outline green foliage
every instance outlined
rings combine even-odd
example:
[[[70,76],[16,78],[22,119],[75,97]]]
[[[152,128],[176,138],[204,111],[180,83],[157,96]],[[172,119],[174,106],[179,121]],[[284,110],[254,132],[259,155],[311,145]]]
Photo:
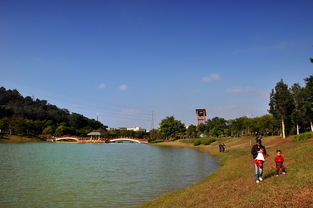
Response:
[[[223,118],[215,117],[210,120],[208,120],[206,126],[207,124],[207,130],[208,130],[210,135],[218,137],[220,136],[224,136],[226,132],[225,132],[227,125],[227,121]]]
[[[48,135],[53,135],[55,131],[55,127],[54,129],[53,126],[48,126],[44,128],[42,132],[43,134]]]
[[[307,121],[308,119],[311,123],[313,120],[313,75],[312,75],[305,79],[304,79],[306,83],[304,90],[304,104],[305,114],[307,117]],[[311,129],[312,130],[313,132],[313,129]]]
[[[3,132],[13,134],[28,136],[37,136],[43,133],[52,135],[55,134],[60,136],[65,134],[80,135],[88,133],[87,130],[90,131],[96,129],[103,129],[108,128],[96,120],[87,118],[82,115],[75,113],[71,113],[66,109],[62,109],[50,104],[45,100],[35,99],[29,96],[24,97],[16,90],[7,90],[3,87],[0,87],[0,127]]]
[[[205,138],[201,139],[186,139],[180,140],[180,142],[185,143],[193,143],[194,146],[197,146],[201,144],[206,145],[208,145],[216,141],[216,139],[214,138]]]
[[[288,131],[288,126],[292,125],[291,124],[291,116],[294,109],[295,108],[294,103],[293,97],[289,89],[287,84],[285,84],[282,79],[281,81],[277,83],[275,87],[272,91],[270,95],[270,102],[269,104],[270,108],[269,112],[273,115],[275,119],[281,121],[282,123],[282,128],[283,138],[285,134],[285,133],[284,129],[285,131],[286,130],[288,135]],[[284,128],[285,125],[287,128],[285,129]]]
[[[305,141],[305,140],[313,138],[313,132],[305,132],[307,133],[303,133],[295,136],[293,140],[294,141],[296,142]]]
[[[292,112],[294,107],[293,102],[292,94],[290,92],[288,88],[288,85],[283,82],[283,80],[281,80],[281,81],[277,83],[274,89],[272,90],[270,98],[270,108],[269,112],[276,118],[280,120],[284,119],[284,120],[288,119],[288,117]]]
[[[60,125],[55,131],[55,136],[70,135],[74,134],[74,130],[75,131],[73,128],[66,126]]]
[[[196,138],[198,135],[197,127],[195,125],[191,125],[187,128],[186,135],[187,137],[192,138]]]
[[[209,138],[207,139],[203,139],[201,140],[201,144],[206,145],[208,145],[216,141],[216,139],[214,138]]]
[[[196,139],[195,141],[194,139],[193,145],[196,146],[200,145],[201,144],[201,140],[200,139]]]
[[[163,139],[151,140],[149,138],[148,142],[151,143],[157,143],[164,142],[164,140]]]
[[[175,120],[175,119],[172,115],[171,117],[167,117],[161,121],[160,126],[160,134],[161,134],[163,138],[167,139],[169,138],[173,138],[180,137],[186,130],[185,126],[181,121]]]
[[[152,129],[149,133],[149,138],[152,140],[156,140],[161,139],[161,136],[159,130],[155,129]]]
[[[293,129],[291,133],[294,133],[294,135],[297,131],[297,127],[300,126],[298,125],[303,126],[305,122],[304,100],[305,96],[304,95],[304,88],[303,88],[297,83],[290,88],[290,91],[292,95],[294,104],[294,108],[292,114],[291,113],[291,118],[293,126],[292,130]]]

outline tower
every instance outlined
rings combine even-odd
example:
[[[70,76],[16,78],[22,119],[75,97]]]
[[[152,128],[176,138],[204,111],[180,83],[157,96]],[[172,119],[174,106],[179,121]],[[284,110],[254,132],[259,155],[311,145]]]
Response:
[[[196,117],[197,125],[200,125],[205,124],[206,120],[206,110],[204,109],[196,109]]]

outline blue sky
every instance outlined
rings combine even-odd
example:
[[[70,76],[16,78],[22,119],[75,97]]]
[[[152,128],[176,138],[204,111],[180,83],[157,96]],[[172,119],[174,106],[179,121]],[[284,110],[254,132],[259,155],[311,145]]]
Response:
[[[25,96],[30,95],[74,112],[80,113],[91,118],[99,117],[99,120],[110,127],[132,127],[139,126],[150,129],[152,112],[154,112],[154,122],[155,128],[164,117],[173,115],[186,124],[195,124],[195,108],[206,108],[209,119],[216,116],[230,119],[242,116],[259,116],[267,113],[270,91],[281,78],[289,85],[299,82],[303,86],[303,79],[313,74],[313,65],[309,61],[309,57],[313,57],[313,1],[259,1],[255,0],[237,1],[184,1],[162,0],[128,1],[111,0],[105,1],[57,0],[51,1],[43,0],[33,1],[0,0],[0,85],[10,89],[17,89]]]

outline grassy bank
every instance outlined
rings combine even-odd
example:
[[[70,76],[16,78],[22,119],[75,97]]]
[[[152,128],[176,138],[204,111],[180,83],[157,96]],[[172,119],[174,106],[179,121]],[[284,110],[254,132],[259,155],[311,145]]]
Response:
[[[163,144],[163,145],[188,146],[199,149],[219,158],[222,167],[216,171],[206,179],[183,190],[172,193],[166,194],[152,202],[143,206],[144,207],[186,208],[195,207],[203,208],[214,207],[285,207],[292,207],[313,208],[313,141],[309,140],[301,142],[293,142],[291,138],[283,139],[279,137],[265,137],[263,144],[265,145],[270,156],[265,163],[263,179],[265,179],[262,183],[256,184],[254,179],[253,166],[250,151],[250,141],[254,144],[254,138],[240,138],[224,139],[223,141],[226,145],[226,152],[221,154],[218,150],[219,143],[215,142],[207,146],[202,145],[195,147],[191,144],[184,144],[176,142]],[[273,161],[277,149],[281,149],[286,160],[285,165],[287,168],[287,175],[275,176],[275,165]]]
[[[31,138],[19,136],[13,135],[4,135],[0,136],[0,143],[17,143],[34,142],[43,142],[43,140],[41,140],[38,138]]]

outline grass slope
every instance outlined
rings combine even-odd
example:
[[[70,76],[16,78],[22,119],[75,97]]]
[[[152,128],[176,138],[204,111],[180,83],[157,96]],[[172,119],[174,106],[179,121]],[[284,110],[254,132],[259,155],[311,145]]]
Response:
[[[0,134],[0,143],[18,143],[35,142],[41,142],[43,141],[37,138],[31,138],[19,136],[11,135],[1,136]]]
[[[250,140],[253,146],[255,141],[254,138],[241,138],[223,139],[222,142],[226,143],[227,152],[223,153],[218,153],[218,143],[216,142],[208,146],[201,146],[197,148],[219,158],[222,165],[222,167],[216,171],[206,179],[183,190],[167,194],[154,201],[143,206],[144,207],[186,208],[231,207],[250,207],[280,207],[289,207],[313,208],[313,140],[294,143],[291,138],[283,139],[279,137],[264,137],[263,142],[269,155],[265,163],[264,171],[264,181],[257,185],[254,180],[254,172],[252,160],[250,152]],[[277,149],[281,149],[285,160],[285,165],[287,169],[287,175],[275,176],[275,166],[274,159]]]

